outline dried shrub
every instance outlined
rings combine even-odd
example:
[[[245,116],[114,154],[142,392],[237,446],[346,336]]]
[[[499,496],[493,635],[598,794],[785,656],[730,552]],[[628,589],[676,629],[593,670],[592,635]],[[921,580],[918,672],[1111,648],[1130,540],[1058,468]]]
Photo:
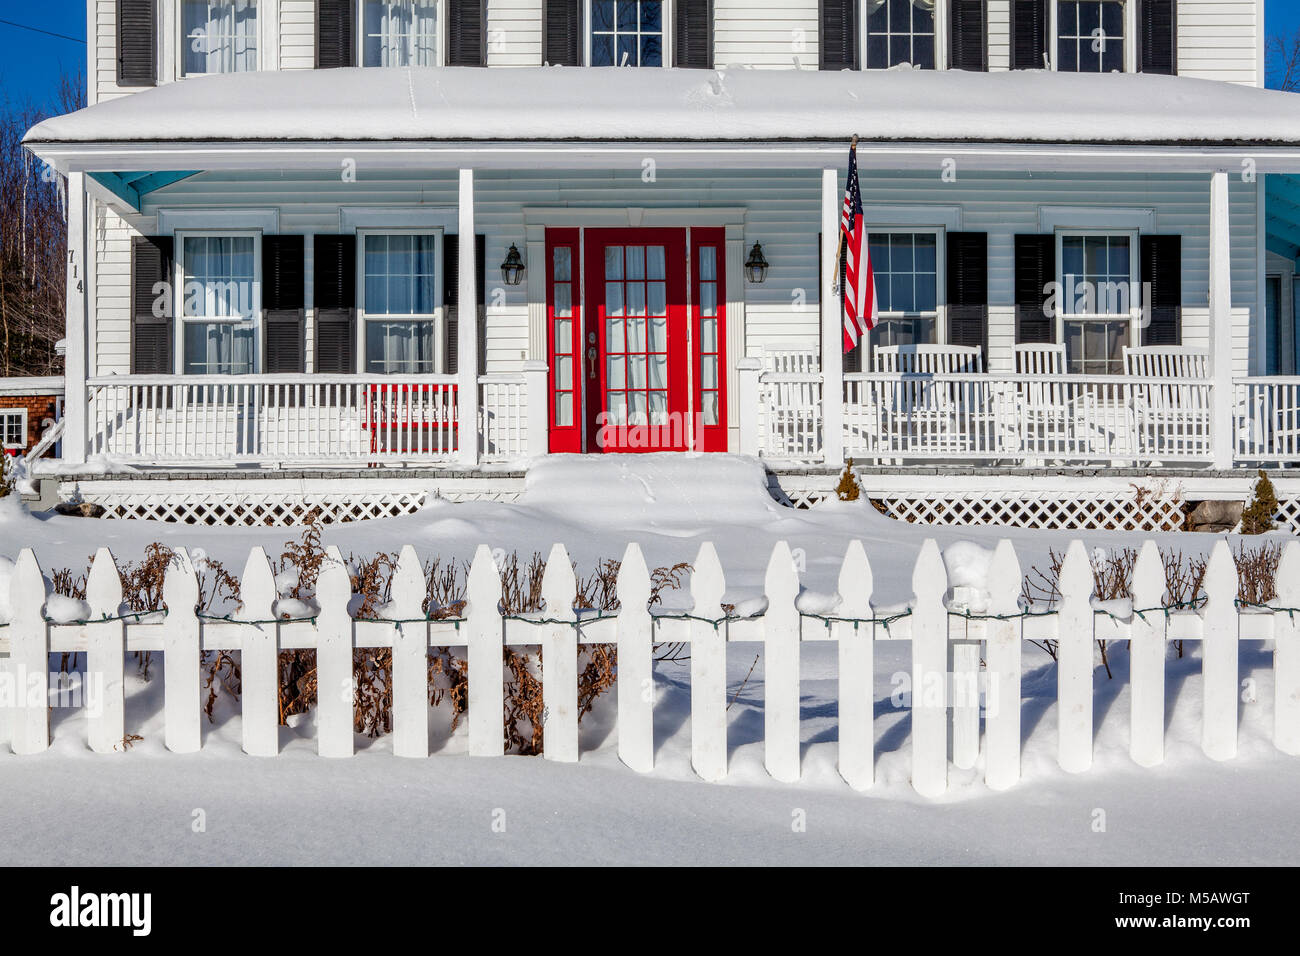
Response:
[[[1240,529],[1242,535],[1255,535],[1274,530],[1276,526],[1275,519],[1278,508],[1278,501],[1274,487],[1264,471],[1260,469],[1251,500],[1243,511]]]
[[[1276,583],[1277,571],[1282,552],[1282,545],[1278,542],[1269,542],[1252,549],[1243,545],[1234,554],[1238,575],[1238,600],[1251,604],[1264,604],[1277,598]]]
[[[853,458],[848,458],[835,490],[836,497],[842,501],[855,501],[859,499],[861,490],[853,471]]]

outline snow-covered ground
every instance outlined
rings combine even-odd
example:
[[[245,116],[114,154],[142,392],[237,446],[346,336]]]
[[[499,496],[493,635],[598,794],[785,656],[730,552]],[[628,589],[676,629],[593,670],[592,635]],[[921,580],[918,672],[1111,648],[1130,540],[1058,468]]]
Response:
[[[162,685],[128,670],[127,730],[143,737],[125,756],[90,754],[80,711],[54,710],[52,749],[39,756],[0,755],[0,863],[309,862],[986,863],[1291,863],[1300,839],[1293,798],[1300,784],[1300,760],[1280,755],[1271,744],[1271,649],[1263,642],[1242,642],[1241,676],[1256,683],[1241,705],[1240,756],[1218,764],[1200,754],[1200,675],[1196,653],[1169,662],[1166,763],[1144,770],[1129,761],[1127,657],[1122,647],[1112,649],[1113,680],[1097,669],[1095,765],[1087,774],[1069,775],[1056,766],[1055,670],[1049,658],[1027,644],[1023,698],[1024,780],[1009,792],[993,793],[982,784],[982,761],[971,771],[950,770],[948,795],[926,802],[910,790],[909,711],[893,701],[896,677],[910,666],[907,642],[881,642],[876,655],[876,786],[854,793],[836,775],[836,659],[833,644],[805,644],[802,658],[803,778],[797,786],[775,783],[763,770],[763,665],[760,645],[729,645],[729,776],[723,784],[703,784],[690,772],[689,669],[665,662],[656,669],[656,770],[641,776],[618,763],[614,693],[607,694],[582,724],[582,757],[576,766],[523,757],[470,759],[463,726],[451,734],[444,709],[430,711],[434,758],[418,762],[392,757],[389,740],[359,737],[357,756],[336,762],[317,757],[310,714],[281,729],[282,755],[261,760],[241,754],[238,708],[222,702],[198,755],[170,755],[162,744]],[[703,539],[717,544],[733,601],[759,594],[772,543],[783,538],[806,554],[805,587],[831,594],[848,540],[863,539],[873,566],[877,606],[908,601],[913,561],[925,536],[933,536],[967,576],[978,553],[954,544],[990,545],[1003,532],[974,529],[923,529],[882,518],[867,505],[832,503],[804,513],[782,508],[767,498],[760,468],[743,458],[638,458],[554,459],[532,469],[528,491],[518,504],[433,502],[418,516],[330,527],[325,542],[360,555],[412,543],[423,557],[468,558],[479,542],[528,554],[562,540],[582,569],[638,540],[651,566],[691,560]],[[224,529],[27,516],[0,502],[0,555],[34,546],[47,573],[60,565],[84,569],[94,548],[106,543],[121,560],[137,560],[150,540],[198,548],[238,570],[252,543],[278,555],[290,529]],[[1026,569],[1066,543],[1064,535],[1008,530]],[[1100,532],[1083,536],[1090,548],[1133,545],[1141,536]],[[1187,554],[1208,550],[1215,537],[1180,534],[1164,539]]]

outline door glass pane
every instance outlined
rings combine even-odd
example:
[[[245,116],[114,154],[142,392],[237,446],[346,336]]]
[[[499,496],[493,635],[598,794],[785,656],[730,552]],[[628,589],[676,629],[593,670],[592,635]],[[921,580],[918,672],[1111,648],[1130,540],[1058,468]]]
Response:
[[[573,385],[572,374],[572,369],[573,359],[571,355],[556,355],[555,380],[555,387],[558,389],[571,389]]]
[[[644,317],[628,318],[627,325],[628,351],[646,351],[646,321]]]
[[[608,352],[619,353],[625,351],[624,342],[624,323],[622,319],[612,318],[606,320],[606,348]]]
[[[717,352],[717,324],[716,319],[709,318],[701,319],[700,326],[700,334],[701,338],[700,347],[700,351],[706,353],[713,353]]]
[[[630,280],[639,280],[645,278],[645,248],[638,246],[628,246],[625,251],[626,271],[626,278]]]
[[[658,316],[650,319],[650,334],[649,351],[656,352],[663,352],[667,350],[667,320],[665,316]]]
[[[621,355],[607,356],[607,388],[617,390],[621,390],[626,387],[625,368],[626,358]]]
[[[699,277],[701,281],[713,281],[717,279],[716,258],[716,249],[711,246],[701,246],[699,250]]]
[[[653,389],[666,389],[667,385],[667,355],[652,355],[650,363],[650,375],[649,386]]]
[[[646,291],[644,283],[628,281],[626,285],[627,302],[626,307],[627,315],[642,316],[646,315],[646,304],[645,297]],[[629,261],[629,272],[632,264]]]
[[[666,311],[666,282],[660,282],[652,281],[647,283],[648,301],[647,305],[649,313],[653,315],[664,315]]]
[[[649,246],[646,251],[648,264],[648,278],[661,280],[666,279],[666,251],[664,246]]]
[[[623,279],[623,246],[608,246],[605,251],[605,279]]]
[[[627,360],[628,364],[628,388],[643,389],[647,387],[647,359],[645,355],[629,355]]]
[[[613,316],[620,316],[624,314],[623,291],[623,284],[619,282],[606,282],[606,314]]]

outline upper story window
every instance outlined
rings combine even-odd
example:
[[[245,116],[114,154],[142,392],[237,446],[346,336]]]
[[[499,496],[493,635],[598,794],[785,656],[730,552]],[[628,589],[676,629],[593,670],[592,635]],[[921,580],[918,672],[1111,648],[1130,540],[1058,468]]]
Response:
[[[361,0],[361,65],[366,66],[438,66],[440,61],[438,0]]]
[[[1064,72],[1122,72],[1126,69],[1125,49],[1126,45],[1125,26],[1126,13],[1124,0],[1057,0],[1057,45],[1056,70]]]
[[[662,66],[664,62],[664,0],[590,0],[590,50],[589,63],[594,66]]]
[[[866,37],[864,67],[868,69],[883,69],[907,63],[920,68],[932,69],[936,66],[935,25],[935,0],[866,0]]]
[[[251,71],[258,69],[258,37],[257,0],[181,0],[181,25],[182,47],[180,62],[183,75],[194,75]]]

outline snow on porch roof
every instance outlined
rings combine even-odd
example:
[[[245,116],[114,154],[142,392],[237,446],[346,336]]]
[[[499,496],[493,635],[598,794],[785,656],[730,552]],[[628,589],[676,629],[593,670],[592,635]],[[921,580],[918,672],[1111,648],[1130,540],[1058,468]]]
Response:
[[[840,141],[857,132],[865,142],[995,142],[1155,144],[1300,144],[1300,96],[1214,81],[1135,74],[1086,75],[1032,71],[984,73],[901,69],[879,72],[837,72],[731,69],[722,71],[539,67],[510,69],[388,68],[272,71],[189,78],[44,121],[28,132],[25,143],[229,142],[432,141]]]

